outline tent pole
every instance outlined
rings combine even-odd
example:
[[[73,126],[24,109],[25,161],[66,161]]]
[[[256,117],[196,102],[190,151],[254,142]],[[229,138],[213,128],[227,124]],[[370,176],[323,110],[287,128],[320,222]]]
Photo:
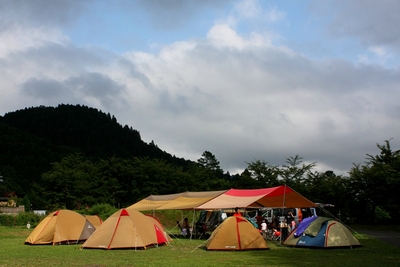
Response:
[[[191,232],[189,228],[190,234],[190,240],[192,240],[192,236],[194,232],[195,226],[195,217],[196,213],[195,215],[196,210],[194,208],[193,211],[193,217],[192,221],[191,226],[192,231]]]
[[[284,211],[285,208],[286,202],[286,184],[284,184],[284,189],[283,204],[282,206]],[[282,228],[283,220],[280,224],[280,233],[281,231],[280,238],[280,244],[282,244],[282,235],[283,233]]]

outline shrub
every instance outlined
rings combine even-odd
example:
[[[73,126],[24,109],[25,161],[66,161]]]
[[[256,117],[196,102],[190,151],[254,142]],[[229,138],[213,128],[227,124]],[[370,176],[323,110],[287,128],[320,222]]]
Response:
[[[40,215],[30,212],[22,212],[15,215],[5,214],[0,214],[0,225],[5,226],[25,226],[28,222],[31,224],[31,228],[32,228],[36,227],[39,223],[46,215]]]
[[[91,208],[85,211],[85,214],[92,215],[98,215],[103,221],[105,220],[114,213],[118,210],[118,209],[109,204],[96,204]]]
[[[391,218],[389,212],[388,212],[382,208],[378,206],[377,206],[375,210],[375,217],[376,223],[380,223],[389,221]]]

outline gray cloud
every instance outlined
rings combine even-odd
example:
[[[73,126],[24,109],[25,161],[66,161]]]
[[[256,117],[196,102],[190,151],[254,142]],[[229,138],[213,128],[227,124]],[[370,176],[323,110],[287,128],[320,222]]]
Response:
[[[345,38],[351,37],[361,41],[365,46],[385,46],[394,50],[399,54],[400,40],[400,17],[397,12],[400,10],[400,2],[396,0],[386,0],[382,1],[366,0],[357,0],[351,1],[341,0],[339,1],[314,1],[312,9],[319,13],[319,16],[323,16],[331,20],[331,24],[327,29],[330,34],[336,37]]]
[[[63,81],[58,81],[46,78],[42,79],[32,78],[25,82],[20,86],[23,95],[30,97],[43,104],[47,104],[51,105],[58,102],[61,103],[81,103],[89,105],[97,103],[97,105],[109,110],[116,105],[124,105],[124,101],[123,97],[125,88],[103,74],[97,73],[83,73],[79,76],[71,77]]]
[[[22,0],[18,1],[0,1],[0,25],[3,26],[20,25],[41,26],[45,25],[60,26],[68,25],[75,22],[76,18],[88,11],[87,4],[91,1],[83,0],[72,0],[68,1],[58,0],[49,1],[43,0]]]
[[[68,79],[65,83],[68,88],[72,88],[72,90],[77,92],[81,96],[85,98],[92,98],[99,102],[100,106],[110,110],[115,105],[124,105],[125,101],[123,97],[125,92],[125,87],[119,84],[106,75],[98,73],[89,73],[87,72],[77,77],[72,77]]]
[[[13,11],[0,21],[10,21],[21,29],[16,34],[4,33],[0,47],[0,110],[5,113],[27,106],[45,105],[56,106],[61,103],[88,105],[112,114],[122,123],[139,130],[145,142],[153,140],[162,149],[177,156],[197,160],[206,149],[215,154],[224,170],[237,171],[245,168],[250,161],[261,159],[273,165],[284,164],[286,158],[299,154],[305,162],[316,162],[321,170],[332,169],[339,172],[346,172],[356,163],[362,163],[366,155],[379,153],[375,145],[393,137],[392,147],[400,147],[400,141],[395,138],[400,131],[398,120],[400,72],[397,67],[389,68],[379,64],[357,63],[344,59],[329,58],[317,60],[284,46],[274,46],[268,36],[260,35],[243,37],[228,25],[213,28],[206,39],[183,40],[165,46],[153,53],[134,51],[119,55],[92,45],[77,46],[65,35],[51,32],[71,23],[84,13],[72,14],[68,11],[81,6],[78,2],[55,2],[42,11],[30,6],[31,2],[18,1],[10,4],[0,3],[0,14],[4,14],[6,5],[15,5]],[[211,6],[215,2],[191,1],[119,1],[113,10],[123,7],[126,11],[141,8],[146,11],[155,27],[164,21],[165,25],[158,30],[176,28],[198,10]],[[351,4],[341,4],[330,21],[337,24],[335,35],[355,37],[369,45],[390,44],[384,39],[380,44],[379,31],[363,32],[363,27],[369,23],[361,17],[352,32],[339,18],[354,8]],[[17,10],[17,5],[25,6],[26,10],[16,16],[15,20],[10,19]],[[25,31],[23,26],[31,20],[34,26]],[[63,7],[67,12],[60,18],[56,17]],[[27,14],[27,18],[19,24],[18,17]],[[40,18],[53,9],[49,18]],[[96,7],[83,2],[86,7]],[[51,28],[42,29],[45,24]]]
[[[46,100],[46,99],[54,101],[54,100],[58,101],[60,99],[65,99],[70,93],[69,89],[64,84],[57,81],[48,79],[40,80],[36,78],[32,78],[27,81],[21,85],[21,89],[23,93],[31,97]]]
[[[231,1],[224,0],[220,1],[206,0],[196,0],[192,1],[178,0],[157,0],[153,1],[139,0],[134,5],[139,7],[146,11],[155,30],[159,31],[166,30],[172,30],[178,28],[180,28],[186,24],[191,24],[190,21],[193,21],[194,18],[198,18],[198,15],[206,8],[213,8],[217,9],[224,6]]]
[[[400,81],[400,73],[382,66],[360,65],[341,60],[312,61],[302,56],[286,54],[278,49],[265,48],[237,50],[220,49],[210,45],[206,47],[201,45],[170,59],[179,70],[178,78],[169,80],[166,89],[171,93],[177,91],[185,95],[185,102],[197,111],[201,109],[204,112],[188,113],[172,120],[160,109],[160,118],[154,118],[152,124],[144,126],[140,131],[153,140],[158,140],[160,146],[172,152],[192,151],[190,156],[199,155],[205,150],[212,151],[226,168],[246,167],[246,162],[256,159],[264,159],[272,164],[284,164],[286,158],[298,154],[304,157],[304,161],[315,162],[324,167],[346,172],[356,163],[362,163],[366,153],[372,153],[376,148],[375,144],[388,139],[399,130],[395,119],[387,117],[386,110],[398,107],[393,98],[398,99],[395,88]],[[163,65],[163,61],[160,57],[154,67],[159,75],[165,71],[164,78],[169,77],[169,65]],[[175,140],[165,133],[172,131],[179,128],[179,137]],[[189,88],[193,83],[197,85],[200,92],[192,93]],[[201,94],[210,95],[213,101],[201,98]],[[176,86],[183,76],[185,86]],[[159,84],[149,76],[157,89]],[[171,108],[169,104],[164,106],[165,110]],[[140,69],[143,62],[137,63]]]

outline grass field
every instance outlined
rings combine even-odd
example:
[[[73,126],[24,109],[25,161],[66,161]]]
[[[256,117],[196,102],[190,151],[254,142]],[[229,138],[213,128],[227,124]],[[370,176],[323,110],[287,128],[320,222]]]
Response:
[[[0,261],[0,267],[7,266],[88,266],[96,267],[105,266],[176,266],[189,267],[200,266],[204,267],[209,266],[287,266],[322,266],[326,267],[333,266],[337,267],[354,266],[400,266],[400,249],[364,235],[356,235],[363,247],[352,249],[332,249],[328,250],[314,249],[283,248],[279,243],[268,242],[269,250],[249,251],[234,252],[208,251],[204,249],[205,240],[175,239],[170,245],[142,250],[107,250],[87,249],[81,250],[79,245],[34,246],[24,245],[24,241],[31,231],[22,227],[0,227],[0,244],[1,248]]]

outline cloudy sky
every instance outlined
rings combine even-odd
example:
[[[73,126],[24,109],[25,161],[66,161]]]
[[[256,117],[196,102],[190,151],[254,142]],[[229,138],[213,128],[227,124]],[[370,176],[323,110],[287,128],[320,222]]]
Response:
[[[316,162],[318,171],[334,170],[336,174],[347,174],[354,164],[364,163],[367,154],[378,155],[379,151],[376,145],[390,139],[392,148],[400,149],[400,2],[396,0],[319,0],[277,1],[153,0],[76,1],[52,0],[2,0],[0,6],[0,115],[27,107],[79,104],[95,108],[115,116],[120,124],[130,126],[140,132],[143,140],[148,143],[153,140],[161,149],[179,157],[197,160],[206,149],[215,155],[224,171],[239,173],[252,161],[263,160],[272,165],[284,165],[287,158],[300,155],[305,163]]]

